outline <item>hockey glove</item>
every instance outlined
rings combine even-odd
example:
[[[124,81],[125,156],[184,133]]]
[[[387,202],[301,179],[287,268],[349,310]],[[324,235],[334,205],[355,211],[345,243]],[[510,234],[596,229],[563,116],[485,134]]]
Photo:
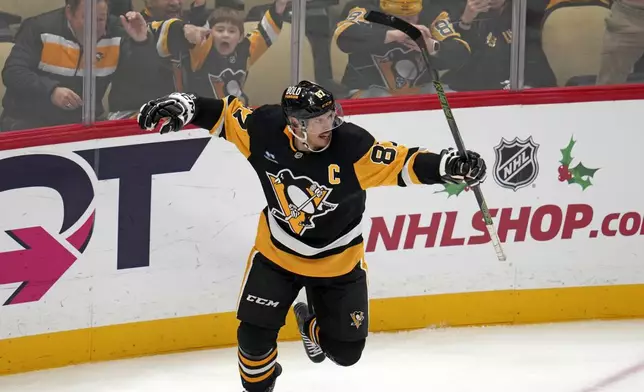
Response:
[[[478,153],[471,151],[467,151],[467,159],[460,154],[457,150],[450,148],[445,150],[441,151],[440,158],[441,156],[439,171],[441,178],[447,183],[451,183],[455,184],[465,182],[470,186],[474,186],[485,181],[487,175],[485,162]]]
[[[149,131],[153,131],[162,119],[163,121],[159,131],[161,134],[178,131],[191,122],[195,115],[195,103],[196,95],[180,93],[175,92],[169,95],[150,101],[142,106],[137,117],[137,120],[140,128]]]

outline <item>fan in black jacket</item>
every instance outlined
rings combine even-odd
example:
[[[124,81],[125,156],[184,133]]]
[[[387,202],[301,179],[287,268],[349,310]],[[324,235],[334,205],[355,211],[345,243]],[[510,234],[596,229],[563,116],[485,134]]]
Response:
[[[84,49],[82,36],[84,27],[83,8],[84,0],[67,0],[67,6],[24,20],[15,38],[15,43],[2,71],[2,78],[6,88],[3,104],[4,110],[0,119],[0,129],[7,131],[77,123],[82,122],[82,101],[84,69],[83,58]],[[101,100],[115,75],[127,68],[128,72],[145,71],[147,59],[153,58],[155,51],[154,41],[141,15],[132,11],[119,19],[108,15],[106,0],[97,0],[97,27],[96,60],[93,71],[96,76],[96,114],[98,118],[105,112]]]

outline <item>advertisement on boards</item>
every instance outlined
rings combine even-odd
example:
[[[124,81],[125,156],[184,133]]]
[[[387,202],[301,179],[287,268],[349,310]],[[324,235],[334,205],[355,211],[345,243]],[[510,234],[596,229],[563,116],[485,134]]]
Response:
[[[200,130],[167,135],[145,135],[0,151],[0,204],[3,208],[0,242],[0,339],[55,331],[165,318],[233,311],[264,200],[255,173],[233,146]],[[637,166],[636,148],[644,137],[637,133],[626,146],[616,136],[634,132],[627,125],[607,133],[598,132],[611,124],[605,116],[608,111],[636,110],[622,103],[618,109],[590,103],[567,108],[580,124],[563,121],[557,106],[474,108],[455,111],[468,147],[482,154],[488,164],[488,177],[482,188],[508,258],[506,264],[497,261],[472,192],[467,186],[447,185],[378,188],[369,190],[363,227],[372,298],[383,298],[480,291],[644,283],[644,268],[639,260],[644,229],[639,192],[632,191],[632,168]],[[454,144],[439,111],[353,116],[347,119],[367,128],[377,139],[437,150]],[[436,130],[426,131],[415,124],[435,124]],[[499,124],[497,118],[511,119]]]
[[[19,222],[24,215],[17,219],[10,216],[2,220],[4,228],[16,221],[12,228],[5,229],[5,233],[23,249],[0,253],[0,284],[22,283],[2,304],[7,305],[38,301],[65,272],[84,252],[91,239],[94,229],[96,210],[94,201],[97,182],[105,180],[117,180],[119,184],[118,205],[118,230],[116,260],[116,270],[149,266],[150,214],[152,176],[189,171],[210,139],[206,137],[169,143],[161,142],[72,151],[64,155],[35,153],[8,157],[0,160],[0,192],[10,192],[19,196],[21,190],[36,188],[45,193],[59,195],[62,218],[59,227],[50,227],[51,232],[41,225],[26,227]],[[5,207],[20,208],[8,202]]]
[[[508,241],[508,234],[514,231],[514,237],[510,240],[516,242],[524,242],[527,236],[536,241],[550,241],[554,239],[571,239],[574,231],[588,228],[593,220],[594,212],[591,204],[570,204],[566,205],[548,204],[539,206],[524,206],[517,209],[511,208],[491,208],[490,213],[493,218],[497,218],[497,232],[502,242]],[[537,153],[539,147],[531,136],[524,140],[517,138],[509,141],[502,138],[500,143],[494,147],[495,156],[492,174],[496,183],[501,187],[515,191],[521,188],[529,186],[538,178],[539,168]],[[490,242],[490,238],[479,211],[471,216],[471,228],[480,234],[464,238],[453,238],[453,233],[458,211],[450,212],[436,212],[431,215],[430,224],[422,229],[427,236],[425,247],[444,246],[477,245]],[[591,229],[588,233],[589,238],[595,238],[601,233],[603,237],[644,235],[644,227],[640,213],[632,211],[623,213],[610,213],[601,219],[601,224],[598,229]],[[593,177],[600,168],[589,168],[580,162],[572,167],[572,150],[576,142],[572,138],[567,146],[561,150],[562,157],[559,163],[557,180],[570,185],[577,184],[582,191],[593,185]],[[367,251],[373,251],[375,247],[375,239],[380,236],[387,251],[401,249],[400,239],[404,226],[404,216],[397,216],[391,231],[382,217],[373,218]],[[433,193],[446,194],[447,198],[459,196],[470,191],[466,184],[444,184],[442,190]],[[419,226],[420,214],[410,215],[406,232],[413,237],[421,228]],[[442,221],[443,227],[442,236],[437,243],[437,234]],[[411,241],[405,241],[401,248],[409,250]]]

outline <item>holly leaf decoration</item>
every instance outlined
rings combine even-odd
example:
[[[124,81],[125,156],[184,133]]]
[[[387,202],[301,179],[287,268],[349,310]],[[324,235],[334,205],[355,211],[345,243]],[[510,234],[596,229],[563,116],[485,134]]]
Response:
[[[576,142],[577,141],[574,141],[572,137],[571,137],[570,141],[567,147],[563,149],[560,149],[560,150],[562,154],[562,158],[559,162],[563,165],[567,167],[569,167],[572,162],[573,158],[571,154],[572,154],[572,150]]]
[[[465,189],[468,186],[467,183],[462,182],[464,183],[456,184],[441,184],[444,186],[444,190],[438,191],[433,192],[436,193],[442,193],[444,192],[448,194],[448,198],[452,196],[457,196],[461,194]]]
[[[568,180],[568,184],[579,184],[582,188],[584,190],[592,185],[591,178],[594,178],[594,174],[600,169],[594,169],[585,167],[581,161],[578,165],[571,169],[572,178]]]

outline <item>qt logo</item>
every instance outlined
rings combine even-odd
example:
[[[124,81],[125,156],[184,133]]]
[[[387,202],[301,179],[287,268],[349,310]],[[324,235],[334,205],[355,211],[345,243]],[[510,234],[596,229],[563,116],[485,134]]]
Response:
[[[75,161],[59,155],[45,154],[22,155],[0,159],[0,193],[12,190],[39,187],[49,188],[59,194],[62,205],[63,217],[56,238],[41,226],[11,228],[5,232],[23,249],[0,253],[0,284],[22,283],[3,305],[32,302],[40,300],[76,261],[90,243],[96,218],[94,181],[119,180],[117,250],[116,269],[125,269],[149,266],[149,258],[152,176],[157,175],[190,171],[209,141],[208,137],[202,138],[121,146],[78,151],[73,152],[92,167],[93,173],[89,173]],[[59,242],[60,237],[80,253],[72,253],[68,247]],[[3,205],[2,209],[11,209],[11,205]]]

